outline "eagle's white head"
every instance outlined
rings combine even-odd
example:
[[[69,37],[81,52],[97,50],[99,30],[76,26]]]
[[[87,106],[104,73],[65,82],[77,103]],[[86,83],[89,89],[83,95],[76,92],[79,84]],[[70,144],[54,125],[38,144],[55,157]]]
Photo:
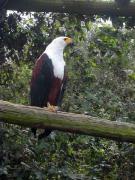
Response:
[[[61,36],[62,37],[58,37],[53,40],[47,47],[46,50],[51,49],[53,51],[59,52],[57,51],[62,52],[63,52],[64,48],[69,44],[72,44],[73,42],[72,38]]]
[[[55,38],[52,42],[52,44],[56,45],[60,48],[65,48],[67,45],[72,43],[74,41],[69,37],[59,37]]]
[[[63,56],[63,51],[66,46],[73,43],[73,42],[72,38],[68,37],[60,36],[62,37],[58,37],[53,40],[46,48],[45,52],[43,53],[46,53],[51,60],[53,65],[54,70],[54,74],[56,78],[57,77],[61,79],[62,79],[64,74],[64,70],[65,62]]]

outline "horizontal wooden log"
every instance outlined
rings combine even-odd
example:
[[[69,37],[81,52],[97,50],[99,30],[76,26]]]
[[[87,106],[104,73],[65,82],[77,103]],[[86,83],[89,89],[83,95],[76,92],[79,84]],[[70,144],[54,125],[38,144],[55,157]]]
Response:
[[[75,133],[85,134],[94,136],[107,138],[119,141],[135,142],[135,124],[126,123],[122,122],[111,121],[94,117],[89,116],[81,114],[68,113],[64,112],[59,112],[55,113],[49,112],[45,109],[36,107],[26,106],[17,104],[13,104],[5,101],[0,100],[0,121],[3,122],[11,124],[15,124],[27,127],[35,127],[43,129],[47,127],[51,128],[54,130],[58,130]]]
[[[129,5],[119,4],[116,3],[111,1],[106,1],[80,0],[8,0],[8,2],[5,7],[8,10],[28,11],[36,11],[53,12],[68,13],[73,14],[75,13],[80,14],[95,15],[99,15],[118,16],[135,16],[135,3],[133,2],[132,1]]]

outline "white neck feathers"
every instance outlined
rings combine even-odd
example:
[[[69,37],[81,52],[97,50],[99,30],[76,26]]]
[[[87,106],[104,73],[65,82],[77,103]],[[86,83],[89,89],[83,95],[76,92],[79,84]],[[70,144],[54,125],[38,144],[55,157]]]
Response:
[[[53,43],[49,44],[44,52],[44,54],[45,52],[52,61],[53,67],[54,76],[57,78],[62,79],[63,79],[64,75],[64,70],[65,62],[63,56],[63,51],[65,47],[61,46],[58,44],[56,44],[52,42]]]

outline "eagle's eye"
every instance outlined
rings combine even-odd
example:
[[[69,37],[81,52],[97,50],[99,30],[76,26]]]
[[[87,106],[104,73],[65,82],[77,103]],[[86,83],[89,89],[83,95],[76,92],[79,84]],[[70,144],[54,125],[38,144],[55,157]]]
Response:
[[[64,40],[65,41],[69,38],[65,37]]]

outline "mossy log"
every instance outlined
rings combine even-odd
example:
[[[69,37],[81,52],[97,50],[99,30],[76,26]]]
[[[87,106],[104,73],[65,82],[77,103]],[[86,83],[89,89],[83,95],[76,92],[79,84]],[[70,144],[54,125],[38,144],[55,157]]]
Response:
[[[49,112],[45,109],[36,107],[20,105],[19,104],[15,104],[0,100],[0,121],[3,122],[11,124],[15,124],[27,127],[35,127],[43,129],[47,127],[51,128],[54,130],[59,130],[67,132],[77,133],[90,135],[98,137],[102,137],[111,139],[119,141],[135,142],[135,124],[126,123],[122,122],[111,121],[90,116],[82,114],[69,113],[63,112],[59,112],[55,113]]]
[[[115,1],[106,1],[82,0],[19,0],[8,0],[6,6],[4,7],[8,10],[28,11],[33,11],[54,12],[67,13],[72,14],[76,13],[78,14],[97,15],[119,16],[135,16],[135,3],[133,2],[128,3],[130,4],[125,4],[123,0],[121,1],[116,1],[120,3],[116,3]]]

